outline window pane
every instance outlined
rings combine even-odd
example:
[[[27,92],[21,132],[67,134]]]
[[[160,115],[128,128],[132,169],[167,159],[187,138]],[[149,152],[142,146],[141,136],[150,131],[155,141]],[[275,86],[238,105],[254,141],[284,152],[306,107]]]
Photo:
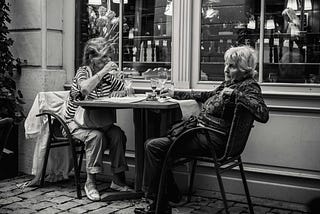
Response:
[[[230,0],[202,0],[201,22],[200,69],[199,80],[204,81],[220,81],[224,80],[224,59],[223,59],[225,51],[232,46],[244,45],[245,44],[254,47],[259,37],[259,27],[257,21],[259,14],[253,13],[260,10],[260,5],[257,1],[243,0],[234,1]]]
[[[88,29],[87,33],[88,39],[100,36],[115,42],[115,53],[112,61],[119,61],[119,40],[122,40],[122,65],[124,73],[129,75],[137,79],[149,79],[153,76],[158,76],[158,71],[167,71],[168,75],[168,79],[171,79],[171,52],[172,30],[172,0],[124,0],[123,17],[123,37],[119,39],[119,0],[87,0]],[[82,20],[82,25],[86,24],[85,20]]]
[[[157,76],[159,71],[162,70],[167,71],[169,75],[168,79],[171,79],[171,58],[172,24],[172,1],[166,0],[141,0],[131,1],[129,0],[124,7],[123,45],[123,69],[125,73],[131,74],[133,78],[145,79],[149,79],[153,76]]]
[[[319,6],[320,2],[313,0],[281,0],[283,1],[274,0],[270,1],[266,1],[265,25],[264,54],[264,66],[263,81],[268,82],[293,83],[319,83],[320,42],[319,29],[319,23],[320,13]]]

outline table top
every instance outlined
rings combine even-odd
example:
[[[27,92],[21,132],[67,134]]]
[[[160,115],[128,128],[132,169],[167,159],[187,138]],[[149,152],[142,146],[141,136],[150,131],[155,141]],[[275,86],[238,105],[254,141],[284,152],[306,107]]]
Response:
[[[165,101],[167,102],[152,101],[148,101],[144,100],[136,102],[110,102],[106,100],[94,99],[95,100],[88,100],[76,101],[76,104],[85,108],[89,108],[94,107],[94,108],[99,107],[109,108],[126,109],[144,109],[142,108],[151,109],[171,109],[178,108],[179,104],[175,102]]]

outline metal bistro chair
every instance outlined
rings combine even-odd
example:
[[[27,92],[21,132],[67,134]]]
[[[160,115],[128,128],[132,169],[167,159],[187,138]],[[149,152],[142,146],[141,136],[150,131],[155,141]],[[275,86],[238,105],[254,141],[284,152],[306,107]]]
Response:
[[[226,148],[223,156],[219,157],[215,154],[211,157],[207,157],[188,155],[184,155],[174,154],[174,157],[177,161],[170,165],[170,157],[175,147],[181,143],[186,143],[179,140],[183,135],[192,132],[205,131],[207,139],[209,136],[208,132],[215,132],[215,130],[207,127],[198,127],[188,130],[181,135],[173,142],[168,151],[165,158],[160,178],[156,211],[159,214],[160,206],[164,191],[164,188],[166,184],[166,175],[168,168],[175,165],[192,161],[192,166],[190,174],[191,175],[190,180],[188,194],[188,202],[190,202],[191,198],[196,166],[198,160],[201,161],[214,163],[214,166],[220,189],[226,213],[229,213],[227,201],[222,179],[221,174],[227,170],[239,166],[241,176],[245,191],[250,213],[254,213],[246,179],[241,158],[241,154],[244,149],[252,127],[253,127],[254,117],[242,104],[237,104],[235,109],[233,118],[227,141]]]
[[[10,133],[13,125],[13,119],[11,118],[4,118],[0,119],[0,161],[3,153],[3,151],[6,146],[9,136]]]
[[[83,158],[84,150],[84,144],[83,142],[73,138],[68,127],[63,119],[58,115],[53,112],[49,111],[44,111],[36,116],[47,116],[48,120],[49,128],[49,137],[48,144],[46,148],[45,157],[43,165],[40,186],[43,187],[45,178],[46,170],[48,159],[50,149],[53,148],[65,146],[70,146],[72,151],[73,160],[74,168],[74,174],[75,182],[77,193],[77,198],[80,199],[82,198],[80,182],[80,174],[81,166]],[[64,130],[66,137],[63,137],[62,130]],[[76,148],[80,147],[80,151]],[[78,156],[79,154],[79,163],[78,160]]]

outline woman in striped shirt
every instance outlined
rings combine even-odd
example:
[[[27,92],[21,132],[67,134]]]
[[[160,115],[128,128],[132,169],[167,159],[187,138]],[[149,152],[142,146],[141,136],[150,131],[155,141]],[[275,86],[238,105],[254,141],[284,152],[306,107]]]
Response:
[[[113,173],[113,179],[110,188],[120,191],[126,191],[130,189],[125,183],[125,173],[128,169],[125,157],[126,143],[126,137],[121,128],[113,124],[114,120],[112,118],[110,124],[107,128],[101,129],[93,129],[83,128],[73,119],[79,106],[74,102],[85,98],[92,99],[107,96],[125,96],[123,81],[122,82],[109,73],[118,69],[117,64],[111,61],[111,57],[114,52],[112,44],[103,38],[94,38],[88,41],[84,49],[83,60],[83,66],[79,68],[73,80],[69,98],[67,104],[66,114],[65,118],[72,135],[85,143],[87,180],[84,187],[87,197],[91,200],[96,201],[100,200],[100,195],[96,188],[95,181],[96,174],[102,172],[102,156],[107,146],[110,148],[111,170]]]

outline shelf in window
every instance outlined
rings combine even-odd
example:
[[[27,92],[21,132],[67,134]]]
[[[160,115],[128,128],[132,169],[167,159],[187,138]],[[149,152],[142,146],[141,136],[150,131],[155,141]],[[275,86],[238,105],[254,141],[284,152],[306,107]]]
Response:
[[[172,37],[173,36],[162,35],[164,36],[134,36],[134,37],[129,39],[128,37],[123,37],[123,39],[128,40],[154,40],[158,39],[159,40],[170,39],[171,41]]]
[[[124,65],[133,64],[150,64],[165,65],[171,65],[171,62],[139,62],[141,61],[134,62],[128,61],[124,61],[123,63]]]

